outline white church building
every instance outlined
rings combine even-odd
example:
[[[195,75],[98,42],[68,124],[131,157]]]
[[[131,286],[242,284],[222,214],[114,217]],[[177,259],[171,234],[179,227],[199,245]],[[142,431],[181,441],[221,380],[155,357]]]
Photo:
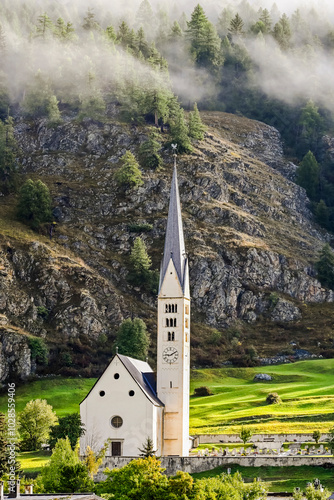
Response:
[[[189,392],[190,370],[190,299],[188,262],[185,250],[176,166],[174,166],[163,258],[161,266],[158,299],[157,358],[157,373],[155,374],[148,363],[119,354],[115,355],[109,365],[80,405],[80,415],[86,431],[80,442],[80,446],[83,453],[88,445],[96,449],[102,448],[107,440],[111,443],[106,456],[139,456],[144,444],[149,437],[158,456],[188,456],[190,447],[189,432]]]

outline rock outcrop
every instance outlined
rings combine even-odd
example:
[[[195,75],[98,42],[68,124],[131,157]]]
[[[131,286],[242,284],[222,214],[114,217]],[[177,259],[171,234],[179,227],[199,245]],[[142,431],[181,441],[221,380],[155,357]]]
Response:
[[[40,234],[35,242],[29,236],[23,242],[8,234],[2,238],[2,251],[0,255],[0,314],[6,314],[11,323],[35,335],[61,342],[84,336],[94,342],[100,337],[114,338],[115,330],[123,318],[135,313],[147,318],[155,330],[155,297],[140,289],[134,289],[127,281],[129,251],[136,236],[140,235],[146,243],[155,268],[159,268],[165,229],[172,164],[172,154],[163,148],[164,169],[160,172],[143,170],[144,185],[136,190],[120,190],[115,184],[114,175],[122,155],[128,150],[136,154],[141,143],[148,138],[149,127],[135,129],[111,120],[107,125],[86,119],[81,125],[68,119],[53,129],[42,120],[27,123],[21,119],[17,119],[15,133],[23,154],[22,165],[24,174],[40,178],[49,186],[53,197],[55,219],[58,224],[52,240]],[[261,123],[222,113],[203,113],[203,118],[209,126],[205,140],[196,144],[192,154],[178,157],[179,180],[187,250],[189,254],[194,318],[215,328],[224,328],[239,320],[252,324],[263,316],[273,321],[292,322],[298,320],[302,314],[297,302],[319,303],[334,300],[333,292],[323,288],[317,280],[313,265],[318,251],[329,238],[313,221],[305,191],[292,182],[295,167],[284,160],[282,145],[277,130]],[[152,230],[137,233],[130,230],[133,223],[152,225]],[[40,307],[46,309],[47,319],[43,318]],[[274,302],[270,296],[273,292],[279,295]]]

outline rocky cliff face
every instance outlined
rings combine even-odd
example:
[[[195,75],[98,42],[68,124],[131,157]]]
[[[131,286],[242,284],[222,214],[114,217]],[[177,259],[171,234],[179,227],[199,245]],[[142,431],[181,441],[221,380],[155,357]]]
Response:
[[[164,169],[158,172],[143,170],[144,185],[137,190],[122,191],[116,187],[113,177],[121,156],[129,149],[136,155],[139,146],[147,137],[149,127],[134,129],[113,121],[103,124],[87,120],[79,125],[68,118],[61,126],[50,128],[42,121],[28,123],[17,118],[16,135],[23,153],[22,166],[26,176],[42,179],[50,188],[54,203],[54,216],[58,224],[52,240],[42,235],[35,236],[31,233],[20,238],[7,229],[3,231],[0,259],[0,313],[5,315],[12,324],[55,343],[65,343],[74,338],[85,338],[94,343],[102,336],[112,340],[116,329],[123,318],[135,313],[144,317],[155,335],[155,300],[153,296],[130,286],[126,280],[129,251],[137,234],[130,231],[132,223],[151,223],[154,229],[139,234],[145,241],[157,270],[161,259],[172,170],[172,158],[169,150],[163,150]],[[316,279],[313,264],[319,250],[329,237],[313,223],[305,191],[293,183],[295,165],[285,162],[279,134],[275,129],[261,123],[222,113],[203,113],[203,118],[209,126],[205,141],[196,143],[193,154],[178,157],[179,179],[187,250],[189,254],[194,321],[216,328],[226,328],[237,320],[253,323],[264,317],[274,321],[290,322],[298,320],[302,314],[298,302],[320,303],[333,300],[333,292],[323,289]],[[21,231],[23,226],[16,222],[11,223]],[[272,293],[278,294],[273,304]]]

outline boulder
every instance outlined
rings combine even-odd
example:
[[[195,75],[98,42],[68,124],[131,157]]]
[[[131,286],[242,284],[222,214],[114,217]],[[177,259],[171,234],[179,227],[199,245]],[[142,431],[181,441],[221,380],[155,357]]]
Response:
[[[270,375],[262,373],[255,375],[254,380],[255,381],[271,381],[272,379],[272,377]]]

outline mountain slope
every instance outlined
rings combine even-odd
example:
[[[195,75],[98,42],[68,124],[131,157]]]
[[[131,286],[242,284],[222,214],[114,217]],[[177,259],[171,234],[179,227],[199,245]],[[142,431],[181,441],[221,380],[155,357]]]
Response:
[[[150,127],[134,128],[119,122],[114,115],[105,124],[86,119],[81,124],[68,116],[59,127],[49,128],[43,120],[29,122],[17,117],[15,131],[22,153],[23,173],[30,178],[40,178],[49,186],[53,199],[57,229],[51,241],[46,232],[37,235],[15,220],[15,197],[0,198],[0,228],[2,252],[0,256],[0,313],[7,317],[4,321],[6,328],[14,326],[29,334],[45,338],[51,347],[50,366],[37,368],[42,372],[81,373],[88,375],[98,373],[110,355],[116,330],[123,318],[138,314],[146,321],[152,336],[152,356],[154,356],[156,311],[154,296],[129,285],[127,278],[129,253],[134,239],[139,235],[145,240],[155,268],[159,268],[163,247],[172,171],[171,150],[163,149],[164,169],[160,171],[143,171],[144,185],[137,190],[122,191],[112,178],[126,149],[136,154],[141,143],[147,138]],[[273,128],[258,122],[223,113],[204,112],[202,116],[208,127],[205,140],[195,145],[193,153],[177,157],[186,245],[189,254],[193,312],[193,363],[218,363],[253,343],[261,354],[272,354],[287,344],[287,338],[266,349],[261,328],[293,326],[290,337],[302,340],[308,313],[303,308],[303,302],[320,304],[333,301],[333,292],[323,289],[316,279],[313,264],[328,235],[313,223],[305,191],[292,182],[295,167],[285,162],[278,132]],[[150,232],[134,233],[131,224],[149,224],[154,227]],[[230,344],[235,335],[242,347]],[[303,346],[309,347],[309,339],[305,339]],[[237,323],[238,335],[233,332]]]

